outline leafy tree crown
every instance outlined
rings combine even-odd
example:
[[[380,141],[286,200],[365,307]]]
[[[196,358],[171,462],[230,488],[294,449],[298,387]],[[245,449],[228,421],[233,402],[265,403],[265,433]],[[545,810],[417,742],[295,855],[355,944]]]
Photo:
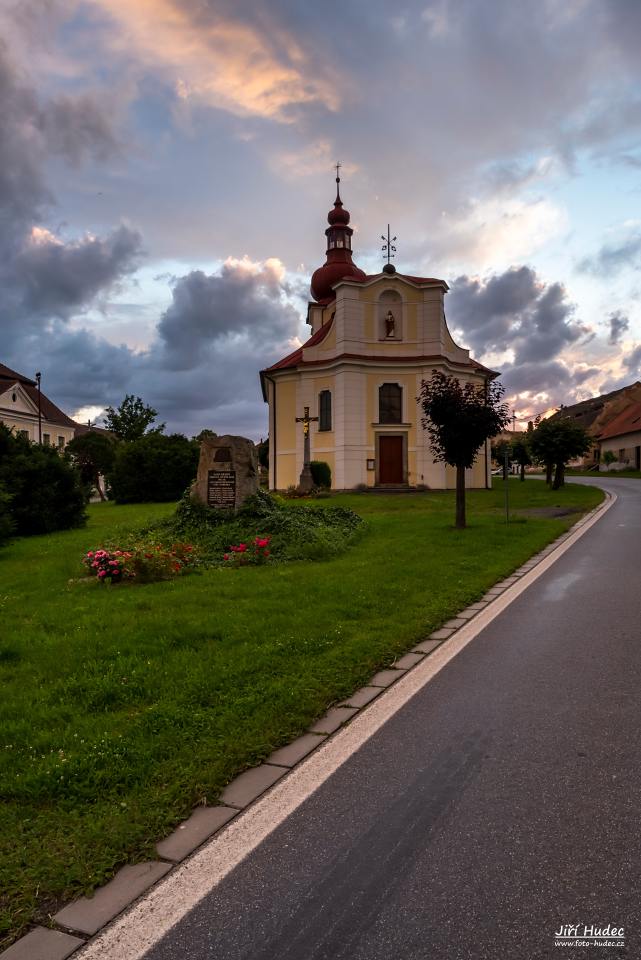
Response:
[[[155,420],[158,414],[154,408],[143,403],[142,398],[127,394],[117,410],[110,406],[106,408],[105,427],[116,435],[121,440],[129,442],[139,439],[144,435],[151,433],[161,434],[165,428],[164,423],[157,426],[152,429],[148,429]]]
[[[433,452],[434,462],[444,462],[450,465],[469,468],[473,465],[476,454],[485,441],[499,433],[509,423],[508,406],[501,402],[505,389],[495,381],[481,384],[468,382],[462,383],[456,378],[434,370],[430,379],[423,382],[418,400],[423,410],[422,424],[429,436]]]

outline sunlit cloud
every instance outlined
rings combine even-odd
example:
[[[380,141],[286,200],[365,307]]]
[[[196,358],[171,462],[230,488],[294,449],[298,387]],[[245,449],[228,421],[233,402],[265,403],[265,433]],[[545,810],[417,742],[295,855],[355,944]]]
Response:
[[[235,21],[209,12],[202,7],[198,10],[174,0],[88,0],[111,18],[114,28],[110,33],[109,44],[117,54],[136,57],[147,69],[162,69],[168,72],[178,96],[183,100],[204,103],[240,116],[264,117],[283,122],[294,122],[292,108],[317,102],[333,112],[339,108],[338,86],[330,81],[319,64],[310,69],[307,50],[294,37],[276,26],[268,32],[248,22]]]

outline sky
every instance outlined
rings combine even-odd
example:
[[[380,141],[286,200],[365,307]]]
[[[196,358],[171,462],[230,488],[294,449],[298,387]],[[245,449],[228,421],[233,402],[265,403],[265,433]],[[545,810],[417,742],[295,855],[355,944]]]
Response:
[[[311,272],[324,261],[326,216],[334,198],[334,162],[342,161],[342,198],[352,214],[354,261],[370,274],[382,269],[380,235],[392,224],[398,272],[446,279],[446,318],[454,337],[480,361],[501,371],[507,399],[522,424],[537,413],[641,380],[641,3],[637,0],[429,0],[421,2],[254,0],[0,0],[0,361],[28,376],[41,369],[43,391],[69,414],[84,421],[133,393],[154,407],[169,430],[193,435],[205,428],[260,438],[268,428],[257,372],[288,353],[309,336],[305,320]]]

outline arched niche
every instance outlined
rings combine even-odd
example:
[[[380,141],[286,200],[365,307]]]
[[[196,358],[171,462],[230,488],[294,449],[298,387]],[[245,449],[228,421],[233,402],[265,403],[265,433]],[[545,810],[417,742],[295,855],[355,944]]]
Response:
[[[403,307],[401,295],[395,290],[389,289],[382,292],[378,299],[377,316],[378,340],[399,341],[403,339]]]

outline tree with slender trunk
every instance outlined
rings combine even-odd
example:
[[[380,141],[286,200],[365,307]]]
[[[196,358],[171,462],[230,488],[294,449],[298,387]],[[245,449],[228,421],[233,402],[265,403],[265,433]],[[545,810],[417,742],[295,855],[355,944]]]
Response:
[[[520,471],[520,480],[524,482],[525,478],[525,467],[530,466],[532,462],[527,439],[527,433],[513,440],[511,446],[511,456],[514,462],[519,465]]]
[[[486,441],[500,432],[509,423],[508,406],[500,402],[505,391],[500,384],[490,381],[482,383],[463,382],[434,369],[429,380],[423,381],[418,401],[423,410],[422,424],[430,439],[434,462],[444,462],[456,468],[456,528],[466,528],[465,479],[465,470],[472,467],[479,451]]]
[[[571,460],[585,454],[591,447],[592,441],[586,430],[569,417],[556,417],[539,421],[531,434],[530,447],[534,459],[546,466],[546,481],[555,490],[564,485],[566,464]]]

